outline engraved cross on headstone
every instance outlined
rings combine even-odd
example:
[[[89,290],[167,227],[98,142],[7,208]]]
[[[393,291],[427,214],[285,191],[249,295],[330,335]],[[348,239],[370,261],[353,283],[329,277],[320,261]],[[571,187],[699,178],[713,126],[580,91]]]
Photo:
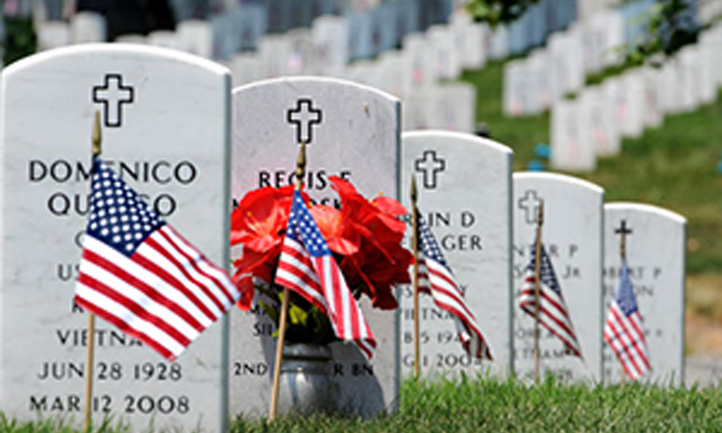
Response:
[[[445,160],[442,158],[437,159],[435,150],[428,150],[423,152],[423,157],[416,160],[415,163],[415,171],[423,173],[424,184],[424,188],[429,189],[435,189],[437,181],[437,173],[444,171],[446,167]]]
[[[626,258],[626,235],[633,233],[631,229],[627,227],[626,220],[622,220],[620,226],[614,230],[615,234],[621,234],[620,243],[620,255],[624,261]]]
[[[311,144],[313,137],[313,126],[322,123],[322,110],[313,107],[313,100],[302,98],[297,101],[296,107],[288,110],[287,113],[287,121],[296,127],[297,143],[302,143]]]
[[[122,126],[123,104],[130,104],[134,102],[134,87],[123,84],[123,77],[119,74],[105,74],[103,85],[97,85],[92,88],[92,98],[94,103],[99,103],[103,104],[104,118],[104,125],[107,127],[118,127]]]
[[[538,209],[541,203],[542,203],[541,199],[537,197],[537,192],[534,190],[527,190],[524,194],[524,196],[518,200],[518,208],[525,210],[525,221],[529,224],[534,224],[537,222],[538,214]]]

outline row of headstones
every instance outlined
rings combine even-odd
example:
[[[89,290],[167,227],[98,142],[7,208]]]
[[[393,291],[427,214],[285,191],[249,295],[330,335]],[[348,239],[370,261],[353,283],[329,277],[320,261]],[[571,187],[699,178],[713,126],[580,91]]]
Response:
[[[609,10],[598,13],[588,20],[575,22],[568,30],[551,35],[545,48],[534,49],[526,58],[510,62],[505,65],[503,84],[503,112],[509,116],[538,115],[568,94],[580,91],[585,83],[586,75],[619,63],[621,57],[613,51],[624,42],[624,18],[621,12],[614,10]]]
[[[225,5],[221,1],[218,6],[205,5],[219,12],[207,15],[207,20],[200,20],[191,11],[199,9],[196,0],[186,1],[178,0],[175,6],[179,24],[176,31],[156,31],[145,37],[138,35],[124,35],[115,40],[136,42],[145,41],[150,44],[179,49],[220,61],[228,61],[238,52],[261,49],[261,40],[269,33],[282,34],[295,29],[306,29],[314,27],[314,21],[323,14],[343,17],[344,28],[335,27],[334,44],[343,43],[344,61],[371,58],[399,46],[406,35],[427,30],[430,26],[448,23],[451,12],[463,9],[463,2],[402,0],[385,1],[372,7],[355,5],[351,2],[344,2],[342,7],[334,0],[299,2],[281,0]],[[516,23],[499,31],[503,46],[502,58],[509,53],[516,54],[543,43],[548,34],[566,27],[575,19],[575,0],[543,0],[530,8]],[[103,16],[89,12],[82,12],[79,17],[73,16],[68,24],[48,13],[37,14],[36,21],[40,49],[45,49],[83,42],[106,42],[107,36],[105,20]]]
[[[503,110],[506,115],[513,116],[538,115],[571,93],[577,93],[584,87],[587,75],[601,72],[606,68],[619,65],[624,58],[625,44],[633,44],[642,37],[643,26],[657,4],[651,0],[640,0],[627,3],[615,9],[601,10],[586,18],[575,22],[568,30],[551,35],[546,46],[532,51],[526,58],[508,63],[505,67],[503,86]],[[698,21],[692,20],[693,25]]]
[[[232,89],[230,72],[218,64],[179,52],[131,45],[85,45],[46,52],[13,64],[2,73],[2,147],[2,302],[0,382],[3,412],[20,420],[51,415],[82,417],[87,316],[71,303],[88,210],[90,130],[94,110],[100,110],[104,132],[103,158],[162,215],[215,263],[229,263],[228,232],[231,201],[258,187],[293,184],[293,166],[299,142],[308,142],[307,192],[320,203],[336,202],[328,181],[330,173],[341,173],[367,195],[382,191],[407,203],[408,186],[399,182],[416,175],[421,186],[420,205],[490,342],[496,361],[480,364],[464,356],[449,318],[427,302],[423,307],[423,374],[467,372],[517,373],[523,376],[529,371],[529,321],[520,314],[513,301],[531,249],[535,201],[543,198],[547,214],[543,239],[555,265],[582,348],[584,361],[563,356],[560,344],[545,335],[542,344],[542,366],[572,380],[617,381],[620,373],[613,359],[604,360],[601,337],[604,307],[612,292],[618,265],[612,228],[622,220],[634,230],[628,241],[628,256],[645,323],[654,373],[649,380],[681,384],[683,356],[684,219],[665,210],[639,205],[604,205],[602,188],[563,175],[512,173],[512,151],[503,145],[469,135],[432,132],[411,133],[401,142],[401,101],[369,87],[323,78],[286,78],[255,83]],[[237,310],[202,334],[176,362],[169,363],[102,320],[96,328],[95,389],[92,408],[96,421],[110,415],[141,430],[152,422],[156,428],[223,431],[231,414],[264,415],[268,407],[274,343],[272,321],[257,307],[248,315]],[[379,343],[371,363],[353,345],[333,343],[333,373],[339,387],[338,410],[366,417],[397,408],[401,377],[409,368],[409,291],[398,292],[402,307],[397,311],[377,311],[365,300],[362,305]]]
[[[621,75],[608,78],[598,85],[583,88],[574,99],[560,99],[551,106],[551,164],[553,168],[570,171],[590,171],[596,167],[597,157],[614,156],[619,154],[621,137],[640,137],[646,128],[655,128],[661,126],[665,115],[694,111],[701,106],[715,101],[722,82],[722,61],[717,53],[722,53],[722,26],[717,25],[701,35],[699,43],[686,46],[675,56],[666,60],[661,67],[646,66],[628,70]]]
[[[177,21],[192,19],[208,19],[215,16],[233,13],[238,9],[238,2],[243,7],[249,5],[259,6],[263,8],[264,27],[268,33],[282,33],[295,28],[309,27],[315,18],[327,14],[356,16],[360,20],[379,18],[380,12],[397,14],[403,13],[414,17],[413,29],[423,30],[432,25],[446,22],[449,12],[454,8],[463,6],[464,0],[307,0],[302,2],[291,0],[253,0],[249,1],[229,0],[215,0],[211,6],[206,0],[171,0]]]
[[[270,11],[267,18],[264,13],[264,19],[270,20],[267,24],[273,32],[282,32],[291,28],[307,26],[315,17],[328,13],[340,14],[359,12],[378,6],[379,0],[309,0],[302,2],[294,2],[287,0],[167,0],[170,9],[176,21],[195,19],[205,19],[213,15],[221,14],[235,9],[240,5],[259,5]],[[79,5],[77,0],[8,0],[4,2],[6,14],[16,17],[31,17],[44,20],[59,21],[67,18],[75,12]],[[103,5],[86,2],[81,7],[98,7]]]
[[[384,2],[366,10],[353,7],[352,2],[339,2],[335,0],[311,1],[274,0],[266,2],[240,3],[236,1],[214,7],[206,2],[200,2],[215,10],[213,14],[204,14],[200,17],[186,11],[199,9],[196,1],[177,3],[188,3],[175,9],[178,23],[176,31],[162,30],[151,32],[147,37],[135,34],[116,35],[115,41],[145,42],[149,44],[184,50],[205,57],[220,61],[228,61],[238,52],[260,49],[259,45],[264,36],[311,28],[315,20],[324,15],[342,17],[346,28],[335,37],[344,41],[347,60],[373,57],[384,51],[397,47],[406,34],[425,31],[430,25],[447,23],[453,5],[451,0],[420,1],[416,0],[397,0]],[[105,16],[86,10],[70,17],[69,24],[60,19],[46,20],[35,17],[40,49],[45,49],[83,42],[106,42],[108,38]]]

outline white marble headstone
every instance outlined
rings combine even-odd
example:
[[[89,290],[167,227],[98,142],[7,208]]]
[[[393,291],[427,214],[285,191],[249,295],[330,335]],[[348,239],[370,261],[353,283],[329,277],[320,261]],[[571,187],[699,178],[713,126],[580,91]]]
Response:
[[[380,192],[392,197],[398,197],[398,165],[400,126],[400,101],[374,89],[339,80],[319,78],[286,78],[259,82],[233,89],[233,142],[232,197],[238,201],[247,192],[263,186],[280,186],[294,183],[293,175],[300,141],[308,142],[306,190],[313,199],[322,204],[336,205],[338,199],[328,180],[329,175],[335,174],[350,180],[364,196],[371,197]],[[361,303],[366,318],[377,339],[378,347],[369,364],[354,345],[343,343],[332,344],[335,365],[336,380],[340,387],[338,410],[359,414],[365,417],[397,408],[399,388],[399,365],[397,331],[397,312],[372,309],[364,296]],[[264,414],[268,408],[275,340],[268,332],[259,337],[254,335],[254,325],[262,324],[261,329],[275,328],[270,319],[262,315],[246,314],[236,311],[231,314],[232,332],[230,353],[233,370],[230,382],[231,413]]]
[[[208,22],[200,20],[186,20],[177,24],[176,29],[177,36],[181,49],[187,52],[209,59],[213,57],[213,30],[211,26]]]
[[[526,90],[529,96],[529,103],[525,113],[531,115],[537,115],[550,107],[551,98],[550,85],[551,59],[547,50],[541,49],[535,49],[529,56],[527,60],[526,81],[527,85]]]
[[[409,96],[430,86],[434,83],[434,75],[432,71],[433,65],[429,51],[428,42],[425,35],[413,33],[406,36],[403,41],[403,52],[405,56],[404,70],[403,75],[403,87],[404,97]]]
[[[277,34],[270,34],[263,37],[259,42],[259,47],[258,52],[261,59],[263,78],[275,78],[289,74],[288,67],[289,63],[288,61],[291,55],[291,48],[289,39],[285,35]]]
[[[36,31],[37,35],[37,39],[38,51],[42,51],[50,49],[57,48],[69,45],[70,41],[70,29],[67,23],[60,21],[47,21],[40,24]]]
[[[698,87],[700,79],[700,53],[695,46],[688,45],[679,51],[678,57],[680,62],[679,76],[677,77],[682,79],[678,84],[682,91],[682,109],[686,112],[692,111],[697,109],[701,103]]]
[[[561,48],[566,55],[567,80],[568,84],[567,92],[577,92],[584,87],[586,76],[583,63],[581,60],[583,56],[583,48],[582,39],[579,33],[569,31],[565,33],[566,37],[566,42],[562,44]]]
[[[183,50],[182,42],[179,36],[180,35],[173,31],[163,30],[158,30],[152,32],[147,36],[146,41],[147,44],[152,46],[176,50]]]
[[[708,104],[714,102],[717,96],[718,85],[716,77],[715,65],[717,48],[701,43],[696,47],[699,53],[698,62],[699,71],[698,92],[699,99],[702,104]]]
[[[455,44],[458,50],[460,63],[463,68],[470,69],[480,69],[486,64],[486,53],[484,44],[485,32],[486,28],[473,22],[471,17],[467,11],[463,10],[458,10],[451,14],[450,21],[451,30],[454,34]]]
[[[547,48],[550,59],[550,73],[549,80],[551,103],[563,97],[572,90],[571,79],[569,76],[571,72],[568,65],[569,61],[568,48],[568,37],[560,32],[549,36],[547,43]]]
[[[403,98],[402,113],[402,126],[404,132],[428,129],[429,121],[427,118],[429,111],[425,108],[434,105],[435,93],[436,86],[433,86],[416,92]]]
[[[598,39],[596,37],[592,21],[575,21],[568,31],[571,34],[581,42],[583,56],[581,60],[586,73],[595,73],[600,71],[602,66],[602,57]]]
[[[105,42],[107,38],[107,27],[105,19],[102,15],[93,12],[83,11],[74,15],[70,23],[70,41],[74,44]]]
[[[228,66],[231,71],[233,79],[233,85],[237,86],[263,79],[263,71],[260,57],[255,52],[246,52],[235,55]]]
[[[379,65],[379,74],[382,78],[381,82],[375,84],[379,89],[399,98],[403,95],[404,56],[402,51],[398,50],[391,50],[380,54],[378,61]]]
[[[718,52],[722,46],[722,27],[719,23],[700,35],[700,44],[705,46],[705,48],[713,51],[714,52]],[[710,59],[713,73],[712,80],[716,89],[722,82],[722,56],[711,56]],[[722,3],[719,4],[722,8]]]
[[[678,57],[673,57],[666,61],[661,70],[661,77],[660,96],[661,106],[664,112],[668,114],[676,114],[684,111],[683,100],[684,86],[682,85],[684,81],[684,70]]]
[[[426,33],[427,37],[427,49],[431,58],[430,62],[433,79],[437,81],[444,80],[452,80],[457,78],[461,73],[461,66],[458,49],[455,43],[454,33],[447,25],[434,25],[429,28]]]
[[[635,138],[641,136],[644,130],[644,105],[645,107],[644,79],[638,68],[632,70],[628,70],[618,79],[619,86],[617,94],[617,109],[618,121],[620,125],[620,131],[622,136]]]
[[[618,120],[618,109],[617,100],[618,82],[614,80],[605,80],[600,87],[602,98],[602,103],[604,107],[604,115],[608,118],[608,122],[607,126],[610,134],[611,140],[607,142],[609,146],[602,149],[598,148],[598,156],[605,157],[618,155],[621,150],[621,135]]]
[[[401,180],[408,182],[412,176],[417,180],[419,210],[434,234],[446,261],[454,274],[490,346],[495,361],[479,360],[468,356],[459,341],[454,323],[447,313],[435,306],[430,296],[422,295],[420,315],[421,319],[421,363],[423,375],[429,377],[436,375],[456,375],[463,370],[473,378],[479,373],[505,374],[511,372],[511,310],[512,306],[511,275],[511,189],[512,149],[495,142],[472,135],[429,130],[429,131],[404,133],[402,143],[402,161]],[[413,288],[408,288],[401,296],[402,370],[407,376],[413,371],[414,355],[413,328]],[[403,187],[403,203],[409,208],[409,184]]]
[[[313,42],[315,49],[315,58],[321,73],[328,75],[338,74],[345,66],[349,59],[348,34],[348,22],[345,17],[327,16],[323,16],[315,19],[312,26]]]
[[[544,216],[542,231],[542,242],[551,261],[581,349],[583,359],[566,354],[562,342],[555,336],[542,327],[540,342],[541,371],[548,371],[564,379],[577,380],[600,380],[602,371],[602,232],[603,220],[602,209],[604,192],[599,186],[570,176],[548,173],[521,172],[513,174],[513,210],[514,232],[513,238],[514,314],[514,364],[517,375],[522,378],[529,378],[533,372],[534,319],[519,308],[518,299],[524,278],[526,268],[530,263],[536,235],[537,208],[543,200]]]
[[[473,133],[475,126],[476,104],[476,88],[469,83],[455,82],[433,87],[427,91],[431,96],[423,100],[421,105],[414,107],[422,110],[425,123],[428,128],[460,132]]]
[[[159,214],[217,265],[228,264],[228,150],[230,73],[223,67],[187,54],[143,46],[110,44],[62,48],[17,62],[3,72],[3,100],[4,126],[2,137],[4,159],[2,295],[3,346],[2,403],[4,413],[23,420],[56,416],[81,423],[83,415],[87,314],[73,306],[75,282],[89,206],[90,136],[95,109],[100,111],[103,131],[102,158],[142,195]],[[95,380],[93,407],[96,423],[106,417],[129,422],[132,430],[145,430],[152,422],[156,429],[225,431],[228,418],[223,391],[227,381],[227,359],[223,358],[225,320],[208,328],[173,364],[104,321],[98,320],[96,327]]]
[[[646,204],[617,202],[604,204],[604,240],[605,244],[604,269],[604,295],[605,321],[609,305],[617,289],[621,264],[620,254],[620,229],[631,230],[626,236],[626,255],[636,299],[643,322],[643,330],[647,343],[651,372],[642,381],[662,385],[680,386],[684,383],[685,335],[684,331],[685,309],[685,275],[686,219],[678,214],[662,208]],[[618,383],[623,373],[617,357],[608,345],[604,342],[604,381],[612,383]]]
[[[503,112],[508,116],[518,117],[524,114],[525,104],[525,95],[526,69],[525,62],[518,60],[507,62],[504,68],[503,83]]]
[[[592,86],[584,89],[583,93],[579,97],[579,103],[580,115],[583,119],[581,123],[584,126],[580,132],[587,135],[586,139],[595,150],[596,155],[601,156],[612,156],[618,154],[620,147],[620,139],[615,117],[614,106],[606,97],[602,87],[598,86]]]
[[[581,107],[581,99],[571,100],[562,99],[555,102],[551,110],[551,150],[550,163],[552,168],[570,171],[590,171],[596,168],[596,150],[586,128],[588,128],[587,117],[582,114]]]
[[[661,103],[659,83],[661,71],[651,67],[646,67],[641,69],[639,73],[642,75],[643,85],[643,119],[645,127],[656,128],[661,126],[664,120]]]
[[[623,60],[622,50],[625,43],[625,24],[623,15],[620,11],[610,9],[599,14],[600,18],[596,25],[602,39],[601,49],[602,63],[603,67],[609,67],[619,65]]]
[[[312,34],[311,30],[303,28],[289,30],[285,35],[288,40],[289,48],[289,54],[287,60],[287,70],[289,75],[311,75],[317,73],[314,60],[315,55]]]

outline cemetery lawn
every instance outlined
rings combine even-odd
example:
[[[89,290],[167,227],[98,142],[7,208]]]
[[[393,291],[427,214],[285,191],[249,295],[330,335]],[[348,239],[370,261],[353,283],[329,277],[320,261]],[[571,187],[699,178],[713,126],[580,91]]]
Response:
[[[719,431],[722,415],[722,388],[690,389],[668,389],[631,384],[607,387],[589,387],[582,385],[561,385],[550,379],[537,386],[528,387],[513,380],[505,381],[486,379],[481,382],[462,380],[460,384],[447,381],[415,383],[407,380],[403,385],[400,413],[365,422],[355,419],[342,419],[334,417],[282,418],[272,423],[239,419],[232,424],[231,433],[262,432],[361,432],[368,433],[397,431],[406,433],[449,432],[545,431],[602,432]]]
[[[722,201],[719,196],[722,191],[722,173],[718,172],[718,163],[722,164],[722,96],[716,102],[689,113],[665,117],[663,127],[648,130],[639,139],[623,139],[622,153],[617,157],[598,160],[598,170],[585,174],[567,173],[586,179],[603,187],[606,192],[605,201],[638,201],[663,207],[679,213],[688,219],[687,236],[687,274],[722,274]],[[483,69],[465,72],[462,79],[475,85],[477,89],[477,121],[487,122],[492,138],[514,149],[514,171],[525,170],[529,161],[536,158],[534,148],[539,143],[550,143],[550,122],[548,112],[540,116],[509,118],[502,114],[502,88],[503,62],[490,62]]]

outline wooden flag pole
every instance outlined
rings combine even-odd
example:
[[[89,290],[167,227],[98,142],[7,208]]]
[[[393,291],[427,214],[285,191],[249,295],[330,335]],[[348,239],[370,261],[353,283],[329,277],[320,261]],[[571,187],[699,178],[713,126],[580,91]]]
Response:
[[[85,409],[84,428],[86,432],[90,431],[92,420],[92,396],[94,364],[95,316],[93,313],[88,313],[88,327],[87,325],[88,337],[86,363],[85,400]],[[93,160],[101,155],[101,139],[100,116],[99,111],[95,111],[94,122],[92,136],[92,152]]]
[[[414,376],[417,381],[420,376],[420,333],[419,302],[419,271],[418,260],[419,256],[418,247],[418,220],[417,197],[417,189],[415,177],[412,177],[410,194],[411,198],[412,214],[412,248],[414,259],[413,271],[414,277],[413,296],[414,337]]]
[[[282,364],[282,355],[285,337],[287,317],[288,313],[290,292],[287,287],[284,287],[279,322],[279,333],[277,341],[274,368],[272,391],[269,413],[269,422],[272,422],[276,417],[280,379],[280,375]],[[296,189],[300,190],[303,184],[303,180],[305,175],[306,157],[306,143],[302,142],[297,161],[296,174]]]
[[[535,310],[534,337],[534,377],[536,382],[539,383],[540,373],[540,294],[541,260],[541,237],[544,213],[544,204],[542,200],[538,207],[536,240],[535,247],[535,284],[534,288]]]

